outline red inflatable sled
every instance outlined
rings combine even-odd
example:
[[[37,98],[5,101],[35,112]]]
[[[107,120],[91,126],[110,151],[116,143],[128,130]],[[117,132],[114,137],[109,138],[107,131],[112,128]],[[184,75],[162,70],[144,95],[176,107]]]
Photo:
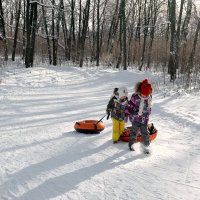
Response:
[[[74,127],[77,132],[84,133],[100,133],[103,129],[104,131],[105,126],[103,122],[102,121],[92,120],[83,120],[85,121],[80,121],[75,123]]]
[[[154,126],[152,122],[151,124],[148,124],[148,130],[150,138],[150,141],[154,140],[157,136],[158,131],[157,130]],[[121,136],[120,135],[120,140],[123,141],[129,142],[130,139],[131,127],[126,127],[123,132]],[[139,130],[138,136],[137,134],[136,142],[141,142],[142,140],[141,134]]]
[[[84,133],[88,133],[92,134],[95,133],[99,133],[104,130],[105,126],[103,122],[102,123],[103,117],[104,119],[107,115],[108,114],[104,115],[100,120],[87,120],[79,121],[75,123],[74,127],[77,132]]]

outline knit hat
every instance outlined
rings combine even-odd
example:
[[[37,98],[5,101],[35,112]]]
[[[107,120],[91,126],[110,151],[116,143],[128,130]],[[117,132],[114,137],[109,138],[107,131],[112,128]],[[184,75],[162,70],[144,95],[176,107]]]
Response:
[[[152,90],[152,86],[151,85],[147,79],[146,79],[142,81],[141,84],[140,89],[140,93],[145,96],[149,96],[147,95],[151,94]]]
[[[119,98],[123,97],[127,97],[128,96],[128,92],[126,87],[121,87],[118,89],[119,97]]]

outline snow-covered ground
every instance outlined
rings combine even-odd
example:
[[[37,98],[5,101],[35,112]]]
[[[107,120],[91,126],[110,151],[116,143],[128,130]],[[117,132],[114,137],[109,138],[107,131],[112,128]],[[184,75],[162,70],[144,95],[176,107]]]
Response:
[[[0,73],[0,166],[0,200],[18,199],[23,200],[46,200],[52,199],[75,200],[179,200],[199,200],[200,191],[200,95],[188,94],[183,95],[176,91],[165,87],[157,82],[161,78],[157,75],[145,72],[86,69],[67,67],[37,67],[30,69],[12,68]],[[106,127],[100,134],[82,134],[75,131],[73,126],[75,122],[85,119],[100,119],[105,113],[105,109],[114,87],[127,86],[130,98],[135,83],[144,78],[149,78],[154,85],[153,104],[151,119],[158,131],[158,137],[151,143],[152,152],[151,156],[145,156],[140,150],[140,143],[136,144],[136,152],[129,151],[127,143],[122,141],[117,144],[112,144],[111,135],[112,124],[110,120],[102,119]]]

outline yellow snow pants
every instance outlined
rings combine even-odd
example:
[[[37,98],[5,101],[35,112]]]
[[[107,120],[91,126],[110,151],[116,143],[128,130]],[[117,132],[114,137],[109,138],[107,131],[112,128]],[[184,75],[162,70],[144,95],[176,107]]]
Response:
[[[114,118],[112,118],[113,129],[112,136],[113,141],[118,141],[120,136],[124,130],[125,126],[125,121],[123,120],[124,121],[120,121]]]

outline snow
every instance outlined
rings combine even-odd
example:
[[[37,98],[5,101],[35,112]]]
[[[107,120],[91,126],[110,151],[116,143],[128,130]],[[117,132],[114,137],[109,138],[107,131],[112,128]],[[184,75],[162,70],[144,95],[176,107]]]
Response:
[[[79,68],[68,66],[56,67],[42,66],[29,69],[17,67],[11,67],[0,71],[0,143],[0,161],[1,165],[0,172],[0,200],[18,199],[23,200],[45,200],[49,199],[80,200],[173,200],[194,200],[199,199],[200,191],[200,95],[191,93],[181,93],[170,85],[163,86],[160,75],[147,72],[140,72],[135,70],[121,71],[90,68]],[[135,83],[144,78],[150,79],[154,86],[152,114],[150,120],[158,130],[158,135],[151,145],[152,154],[148,156],[143,154],[140,150],[140,144],[136,143],[136,152],[129,151],[127,143],[122,141],[114,145],[111,139],[112,125],[111,120],[102,119],[106,127],[100,134],[82,134],[75,131],[73,126],[76,121],[91,119],[98,120],[105,115],[105,109],[114,87],[126,86],[131,97]]]

